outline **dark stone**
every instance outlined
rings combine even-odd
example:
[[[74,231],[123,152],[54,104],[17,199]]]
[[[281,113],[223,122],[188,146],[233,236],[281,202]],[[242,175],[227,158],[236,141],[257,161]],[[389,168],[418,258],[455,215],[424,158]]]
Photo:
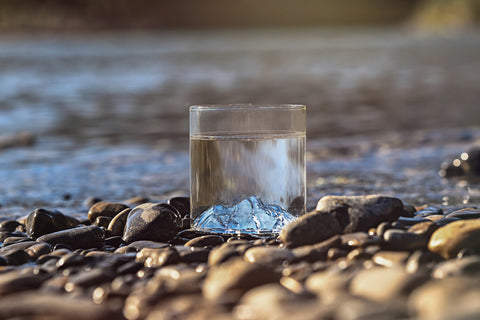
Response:
[[[105,245],[112,246],[118,248],[123,242],[122,237],[120,236],[112,236],[105,239]]]
[[[124,231],[127,218],[131,210],[130,208],[127,208],[118,213],[110,222],[107,228],[110,232],[111,237],[112,236],[123,236]]]
[[[321,211],[314,211],[300,217],[283,228],[280,233],[280,238],[288,247],[292,248],[304,245],[307,245],[321,242],[341,232],[341,228],[337,220],[334,216],[329,213]]]
[[[3,231],[11,232],[15,231],[18,226],[21,225],[20,223],[15,220],[5,220],[0,223],[0,230]]]
[[[349,233],[341,236],[342,246],[346,248],[363,248],[368,246],[375,245],[379,244],[380,240],[377,236],[373,236],[368,234],[364,232],[356,232],[352,233]]]
[[[185,217],[190,215],[190,198],[188,197],[173,197],[168,200],[168,204],[171,205],[177,209],[181,216],[181,217]]]
[[[297,196],[292,200],[287,209],[288,212],[296,216],[298,216],[304,213],[305,211],[305,198],[302,196]]]
[[[252,263],[256,263],[266,265],[270,265],[274,267],[280,265],[284,262],[288,262],[292,261],[295,257],[291,250],[283,248],[258,246],[259,247],[253,247],[247,250],[244,254],[244,260]]]
[[[1,301],[3,301],[3,296],[9,294],[22,291],[35,289],[41,286],[44,281],[50,277],[48,273],[43,272],[38,269],[32,268],[22,270],[14,270],[0,275],[0,294],[2,297]],[[0,309],[0,316],[2,311]]]
[[[28,215],[26,223],[27,235],[33,238],[37,238],[43,235],[67,229],[72,228],[79,224],[78,220],[72,217],[66,216],[60,212],[55,210],[47,210],[40,208],[35,210]]]
[[[208,264],[209,266],[213,266],[218,265],[232,258],[240,255],[240,253],[236,250],[235,246],[230,245],[230,243],[224,243],[224,244],[213,249],[210,253],[208,259]]]
[[[418,234],[404,231],[403,230],[389,229],[384,234],[385,247],[392,250],[408,251],[412,251],[420,249],[426,249],[428,245],[429,237],[422,234]]]
[[[59,269],[64,269],[73,266],[85,264],[86,260],[86,257],[82,255],[73,252],[68,254],[64,255],[57,261],[56,266]]]
[[[162,204],[147,203],[134,208],[128,215],[125,230],[123,236],[123,240],[128,243],[140,240],[167,241],[173,238],[181,228],[181,218],[176,210],[174,211]]]
[[[378,226],[381,222],[388,221],[395,221],[403,213],[403,204],[401,200],[391,197],[375,195],[367,196],[326,196],[320,199],[316,208],[316,212],[325,212],[333,216],[338,222],[343,233],[347,233],[361,231],[368,232],[369,229]]]
[[[103,246],[104,242],[104,231],[100,228],[96,226],[86,226],[84,227],[79,227],[48,234],[38,238],[37,241],[41,242],[45,242],[55,246],[56,245],[61,243],[66,245],[74,249],[80,249],[98,248]]]
[[[29,261],[30,257],[23,249],[16,249],[12,248],[12,249],[3,250],[0,254],[7,262],[8,265],[17,266],[21,265]]]
[[[27,235],[24,233],[16,231],[14,232],[0,231],[0,242],[4,242],[5,240],[6,239],[10,237],[24,237]]]
[[[148,257],[144,261],[144,266],[151,268],[156,268],[178,263],[180,260],[180,256],[178,251],[171,247],[162,249],[152,250],[148,251]]]
[[[88,270],[83,270],[77,274],[71,277],[65,286],[65,290],[68,292],[73,292],[77,287],[85,288],[99,285],[106,282],[113,280],[114,274],[111,270],[107,270],[103,268],[97,268],[99,267]]]
[[[207,233],[200,231],[199,231],[192,229],[186,229],[177,233],[177,237],[182,238],[189,239],[189,240],[194,238],[206,235],[208,235]]]
[[[93,224],[94,225],[107,229],[110,222],[111,222],[112,218],[103,216],[98,216]]]
[[[423,218],[416,218],[418,217],[411,218],[403,217],[399,217],[397,220],[397,222],[406,227],[410,227],[416,224],[418,224],[424,222],[431,222],[430,220]]]
[[[25,237],[9,237],[5,239],[2,246],[3,247],[11,246],[11,245],[20,243],[31,242],[32,240],[31,238]]]
[[[419,234],[429,238],[434,231],[438,229],[439,226],[431,221],[426,221],[428,222],[424,222],[416,224],[412,226],[408,229],[408,232]]]
[[[183,262],[188,263],[204,263],[208,262],[208,258],[210,251],[210,250],[205,248],[191,247],[186,247],[190,250],[183,250],[179,251],[180,260]]]
[[[406,263],[406,268],[407,272],[414,274],[420,270],[425,269],[429,270],[437,263],[443,259],[435,254],[427,250],[417,250],[410,255]]]
[[[92,223],[94,223],[97,218],[97,217],[102,216],[113,218],[119,213],[129,207],[121,203],[118,203],[101,201],[101,202],[96,203],[89,209],[88,216],[88,220]]]
[[[442,208],[432,207],[431,206],[422,209],[416,212],[416,217],[424,217],[434,215],[443,215],[443,210]]]
[[[220,245],[224,243],[224,241],[223,237],[215,235],[207,235],[203,236],[197,237],[188,241],[185,245],[187,247],[214,247]]]
[[[26,249],[24,250],[33,258],[37,258],[41,256],[49,253],[53,251],[53,246],[47,243],[38,243],[34,244],[33,244]]]
[[[460,221],[461,221],[461,219],[453,217],[449,218],[445,218],[437,220],[434,223],[438,226],[440,227],[445,226],[453,222]]]
[[[327,257],[329,250],[334,248],[337,249],[342,243],[341,237],[337,235],[332,237],[317,244],[298,247],[291,250],[295,257],[292,262],[304,261],[308,262],[325,261]],[[343,256],[347,255],[345,253]]]

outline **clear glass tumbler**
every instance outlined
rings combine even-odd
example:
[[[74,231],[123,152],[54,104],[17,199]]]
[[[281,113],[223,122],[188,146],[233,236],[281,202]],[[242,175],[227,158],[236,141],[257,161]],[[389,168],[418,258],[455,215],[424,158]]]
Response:
[[[306,107],[302,105],[210,105],[210,106],[190,106],[190,156],[191,164],[190,181],[191,211],[191,227],[206,232],[266,234],[278,233],[285,225],[305,213],[306,176],[305,165],[306,121]]]

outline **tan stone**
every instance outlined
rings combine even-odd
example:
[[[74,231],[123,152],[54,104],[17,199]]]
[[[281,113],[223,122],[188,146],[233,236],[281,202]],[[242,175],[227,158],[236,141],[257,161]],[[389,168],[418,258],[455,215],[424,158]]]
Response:
[[[465,248],[480,249],[480,219],[470,219],[468,220],[456,221],[440,228],[431,235],[428,247],[430,251],[438,254],[447,259],[455,257],[458,253],[460,251]]]

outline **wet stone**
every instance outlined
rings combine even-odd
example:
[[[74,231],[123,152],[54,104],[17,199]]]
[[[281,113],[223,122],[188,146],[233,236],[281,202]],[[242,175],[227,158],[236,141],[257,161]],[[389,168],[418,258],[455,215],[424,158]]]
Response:
[[[471,256],[461,259],[453,259],[442,262],[436,265],[432,273],[432,277],[438,279],[446,277],[459,276],[465,276],[480,275],[480,256]]]
[[[27,235],[21,232],[16,231],[14,232],[0,231],[0,242],[4,242],[5,240],[6,239],[10,237],[24,237]]]
[[[446,218],[450,218],[469,219],[476,219],[480,218],[480,209],[472,208],[464,208],[466,209],[457,210],[446,215]]]
[[[386,231],[393,228],[390,222],[383,222],[379,224],[376,229],[376,235],[380,238],[382,239],[385,232]]]
[[[427,236],[420,234],[408,232],[402,230],[390,229],[385,232],[384,235],[385,247],[386,247],[392,250],[411,251],[420,249],[427,248],[429,239]]]
[[[108,246],[112,246],[117,248],[118,247],[123,243],[122,237],[120,236],[111,236],[105,239],[105,245]]]
[[[463,249],[469,248],[470,249],[480,249],[480,219],[469,219],[469,220],[453,222],[436,230],[431,237],[428,246],[429,250],[440,255],[446,259],[454,258]]]
[[[410,227],[407,231],[413,233],[423,235],[429,238],[434,231],[438,229],[438,225],[435,224],[431,221],[425,221],[427,222],[422,222],[414,225]]]
[[[214,247],[220,245],[224,243],[224,241],[223,237],[215,235],[204,235],[206,236],[202,236],[194,238],[185,243],[185,246],[190,247]]]
[[[104,216],[98,216],[93,224],[94,225],[107,229],[110,222],[111,222],[112,218]]]
[[[198,231],[194,229],[186,229],[177,233],[177,237],[182,238],[184,238],[190,240],[194,238],[199,237],[206,235],[209,235],[204,232]]]
[[[285,262],[289,262],[295,258],[295,255],[288,249],[284,249],[276,247],[253,247],[244,252],[244,260],[253,263],[275,266],[276,265],[280,265]]]
[[[27,218],[26,225],[27,235],[33,238],[37,238],[43,235],[59,231],[66,229],[72,228],[79,224],[78,220],[72,217],[67,216],[60,212],[55,210],[48,210],[40,208],[30,213]]]
[[[437,221],[446,217],[443,215],[429,215],[431,216],[426,216],[425,218],[433,222]]]
[[[190,215],[190,198],[188,197],[173,197],[168,200],[168,204],[169,204],[176,208],[182,217],[185,217]]]
[[[406,263],[406,268],[407,272],[411,273],[415,273],[423,269],[429,270],[433,268],[438,262],[442,260],[439,256],[427,250],[417,250],[410,255]]]
[[[37,241],[44,242],[48,243],[52,245],[60,244],[64,244],[74,249],[78,249],[79,248],[83,249],[96,248],[102,247],[104,243],[104,231],[100,228],[96,226],[87,226],[83,227],[79,227],[48,234],[38,238]]]
[[[30,256],[22,249],[9,249],[7,250],[2,250],[1,254],[0,255],[2,257],[6,260],[8,265],[17,266],[21,265],[29,261],[30,260]]]
[[[0,230],[3,231],[11,232],[15,231],[17,227],[21,225],[18,221],[14,220],[5,220],[1,222],[0,223]]]
[[[216,303],[229,303],[233,301],[237,301],[245,292],[254,287],[264,284],[279,281],[280,275],[270,268],[259,264],[250,263],[238,258],[234,258],[220,265],[216,266],[209,270],[203,286],[203,294],[205,298]]]
[[[87,260],[85,256],[75,253],[72,252],[64,255],[57,261],[56,266],[59,269],[64,269],[72,266],[84,264]]]
[[[94,223],[97,218],[97,217],[102,216],[113,218],[119,213],[129,207],[124,204],[120,203],[110,202],[101,201],[96,203],[91,207],[90,208],[88,212],[88,220],[92,223]]]
[[[340,248],[330,248],[327,252],[327,257],[326,257],[328,261],[335,261],[335,260],[343,258],[347,256],[348,252],[347,250]]]
[[[2,247],[6,247],[11,245],[14,244],[23,243],[32,241],[32,239],[27,237],[9,237],[4,240]]]
[[[109,230],[111,236],[122,236],[124,231],[128,215],[129,214],[131,210],[130,208],[126,208],[113,217],[109,224],[108,225],[107,230]]]
[[[442,208],[434,207],[427,207],[423,209],[416,212],[415,216],[418,217],[425,217],[435,215],[443,215],[443,210]]]
[[[211,250],[206,248],[190,247],[185,247],[189,249],[187,250],[179,250],[178,252],[180,256],[180,260],[183,262],[188,263],[206,263],[208,262],[208,258],[210,251]],[[175,247],[178,248],[178,246]]]
[[[367,196],[326,196],[320,199],[316,208],[316,212],[326,212],[333,216],[337,221],[344,233],[348,233],[360,231],[367,232],[369,228],[378,226],[381,222],[388,221],[395,221],[403,212],[403,205],[402,201],[396,198],[376,195],[371,195]]]
[[[384,267],[388,267],[401,266],[405,264],[410,254],[409,252],[401,251],[379,251],[373,256],[372,261],[376,263],[376,264]]]
[[[78,288],[85,288],[99,285],[103,283],[111,281],[114,277],[112,270],[107,270],[103,268],[94,268],[90,270],[83,270],[71,277],[70,277],[69,281],[65,284],[65,289],[67,292],[71,292]]]
[[[5,251],[10,250],[16,249],[20,250],[24,250],[35,244],[39,243],[37,242],[27,238],[24,238],[24,241],[10,243],[5,244],[4,242],[3,246],[0,249],[0,254]]]
[[[14,293],[22,291],[35,289],[41,286],[43,282],[49,278],[49,274],[33,268],[31,268],[22,270],[20,269],[8,272],[0,275],[0,295],[5,295]]]
[[[373,245],[376,245],[380,243],[380,239],[376,236],[372,236],[365,232],[356,232],[354,233],[349,233],[341,236],[342,246],[346,248],[346,247],[353,248],[362,248]]]
[[[434,222],[437,226],[441,227],[449,224],[453,222],[460,221],[461,221],[461,219],[453,217],[449,218],[445,218],[437,220]]]
[[[181,217],[179,217],[178,212],[170,210],[170,209],[160,204],[155,204],[147,203],[134,208],[128,215],[125,230],[123,236],[123,240],[128,243],[140,240],[163,241],[167,241],[173,238],[181,228]]]
[[[423,222],[429,222],[429,220],[425,218],[419,218],[417,217],[413,218],[403,217],[399,217],[397,221],[399,223],[403,226],[408,227],[410,227]]]

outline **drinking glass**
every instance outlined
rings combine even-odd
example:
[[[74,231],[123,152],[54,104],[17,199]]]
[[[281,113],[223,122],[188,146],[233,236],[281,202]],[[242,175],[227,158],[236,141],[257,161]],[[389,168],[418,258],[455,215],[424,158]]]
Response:
[[[305,213],[306,175],[305,166],[306,118],[306,107],[302,105],[198,105],[190,107],[190,171],[191,227],[197,230],[227,234],[234,233],[267,234],[277,233],[287,224]]]

